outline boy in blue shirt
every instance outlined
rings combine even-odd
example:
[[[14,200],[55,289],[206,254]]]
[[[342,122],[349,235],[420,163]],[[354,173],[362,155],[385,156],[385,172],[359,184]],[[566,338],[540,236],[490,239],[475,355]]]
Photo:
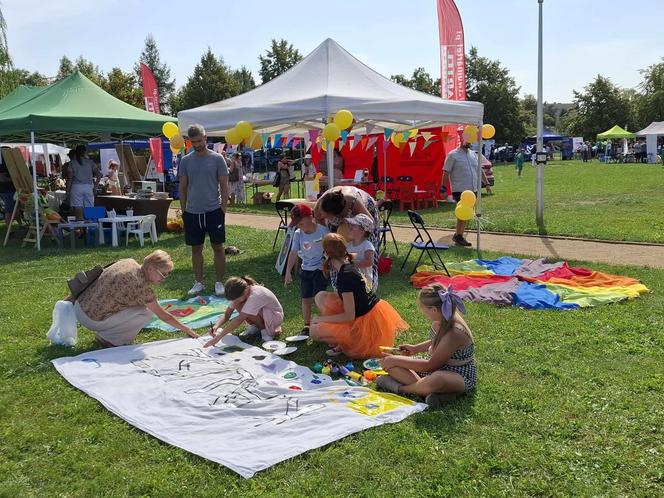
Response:
[[[302,260],[301,270],[300,274],[302,305],[304,324],[301,334],[308,335],[311,318],[312,301],[316,294],[327,289],[328,281],[321,269],[324,259],[322,245],[323,236],[330,232],[327,228],[318,224],[314,221],[312,208],[305,204],[297,204],[291,211],[291,227],[297,226],[289,254],[285,275],[285,285],[289,285],[292,281],[292,270],[299,256]]]

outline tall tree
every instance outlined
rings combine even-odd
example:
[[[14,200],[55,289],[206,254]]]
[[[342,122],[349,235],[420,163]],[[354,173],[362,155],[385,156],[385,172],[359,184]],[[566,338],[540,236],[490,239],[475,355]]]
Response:
[[[664,118],[664,57],[661,62],[650,66],[646,69],[642,70],[643,80],[639,87],[642,93],[636,97],[636,112],[638,120],[638,128],[640,129],[648,125],[653,121],[660,120]]]
[[[482,102],[484,106],[484,122],[494,125],[496,132],[495,138],[497,142],[519,143],[525,135],[525,128],[522,118],[522,106],[518,94],[520,89],[510,75],[509,70],[503,67],[500,62],[479,56],[476,48],[472,46],[466,58],[466,73],[467,99]]]
[[[86,59],[81,55],[76,60],[74,67],[75,70],[78,70],[89,79],[93,82],[98,85],[102,84],[104,80],[104,76],[99,67],[94,64],[90,61]]]
[[[12,69],[12,61],[10,55],[8,46],[7,33],[7,25],[1,7],[0,9],[0,70],[7,71]]]
[[[187,82],[182,88],[175,99],[171,99],[171,104],[175,106],[173,112],[200,106],[231,97],[240,94],[240,85],[232,70],[226,65],[221,57],[217,58],[209,47],[201,58]]]
[[[401,74],[391,76],[391,80],[404,86],[406,86],[422,92],[437,96],[441,96],[440,78],[434,80],[430,74],[426,72],[424,68],[419,67],[414,70],[412,77],[408,78]]]
[[[233,71],[233,76],[237,81],[239,85],[239,93],[244,93],[255,88],[256,86],[255,82],[251,73],[244,65],[239,69]]]
[[[59,66],[58,71],[56,76],[56,80],[58,81],[65,78],[74,72],[74,63],[64,54],[59,61]]]
[[[141,83],[140,63],[145,63],[153,73],[158,87],[160,98],[160,108],[162,113],[167,113],[171,111],[170,107],[170,103],[175,90],[175,79],[171,79],[171,71],[169,67],[166,63],[161,61],[160,54],[155,39],[150,32],[145,39],[145,44],[138,61],[134,66],[134,70],[138,82]]]
[[[630,92],[622,90],[612,83],[608,78],[599,75],[581,92],[574,91],[574,106],[563,121],[564,130],[568,135],[584,137],[586,139],[595,139],[597,134],[602,132],[617,124],[635,132],[631,100],[632,96]]]
[[[284,39],[278,40],[272,39],[270,49],[266,50],[265,56],[259,54],[260,67],[259,72],[263,84],[285,72],[302,60],[302,56],[298,50],[293,47],[294,46]]]
[[[117,98],[136,107],[140,108],[144,108],[144,102],[142,89],[139,86],[136,78],[133,73],[125,73],[120,68],[114,67],[103,81],[101,87],[106,91]]]

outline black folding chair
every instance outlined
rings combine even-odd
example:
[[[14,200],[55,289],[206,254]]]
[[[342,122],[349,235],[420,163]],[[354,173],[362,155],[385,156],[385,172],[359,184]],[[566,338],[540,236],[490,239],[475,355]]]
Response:
[[[386,248],[386,233],[390,233],[394,243],[396,252],[398,255],[398,247],[392,229],[390,222],[389,222],[393,208],[393,203],[390,199],[386,200],[379,206],[380,226],[378,230],[380,232],[379,247],[379,254]]]
[[[277,240],[279,235],[283,229],[284,233],[288,230],[288,217],[290,212],[294,206],[293,202],[281,201],[277,201],[275,204],[275,208],[280,219],[279,225],[276,232],[273,244],[273,250],[275,249]]]
[[[411,222],[417,233],[417,235],[410,245],[410,248],[401,268],[402,271],[413,249],[420,250],[420,255],[410,274],[414,273],[422,258],[425,251],[428,255],[434,268],[438,269],[439,266],[434,259],[432,253],[436,255],[438,261],[449,277],[450,275],[438,251],[447,250],[450,246],[434,242],[431,236],[425,226],[424,221],[419,213],[408,209],[408,215]]]

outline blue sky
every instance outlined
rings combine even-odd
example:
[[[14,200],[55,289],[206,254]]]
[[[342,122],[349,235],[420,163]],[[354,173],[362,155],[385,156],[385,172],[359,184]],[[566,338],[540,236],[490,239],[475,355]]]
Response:
[[[51,76],[56,75],[59,57],[66,55],[72,59],[82,55],[95,63],[105,72],[116,66],[129,71],[140,54],[146,34],[151,31],[156,40],[163,60],[169,64],[179,86],[183,84],[208,46],[232,67],[248,66],[258,84],[258,56],[268,48],[271,38],[286,38],[305,55],[330,36],[362,61],[386,76],[400,73],[408,75],[419,65],[437,78],[439,71],[438,33],[435,0],[366,0],[326,2],[291,0],[280,2],[253,0],[196,1],[188,2],[142,0],[0,0],[7,23],[10,50],[16,65]],[[632,3],[615,0],[544,0],[545,101],[571,102],[573,89],[580,90],[598,74],[609,76],[614,83],[633,88],[642,80],[638,70],[660,61],[664,53],[664,37],[660,34],[664,14],[664,0],[642,0]],[[524,93],[536,93],[537,45],[537,0],[456,0],[464,23],[466,47],[476,46],[480,54],[500,61],[509,69]]]

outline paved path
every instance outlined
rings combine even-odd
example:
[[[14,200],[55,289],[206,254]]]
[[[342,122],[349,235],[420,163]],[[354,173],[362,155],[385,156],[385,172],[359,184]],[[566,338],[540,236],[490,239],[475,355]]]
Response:
[[[520,254],[562,260],[570,259],[619,265],[637,265],[664,268],[664,244],[616,243],[552,237],[544,237],[524,235],[486,233],[481,236],[481,250],[510,254]],[[275,230],[278,217],[253,214],[228,213],[226,217],[227,224],[245,226],[261,229]],[[393,230],[397,241],[407,243],[413,240],[415,233],[411,227],[393,225]],[[453,234],[451,230],[431,228],[431,236],[452,246],[451,238]],[[476,235],[468,233],[467,239],[475,245]],[[477,254],[469,250],[469,255]]]

